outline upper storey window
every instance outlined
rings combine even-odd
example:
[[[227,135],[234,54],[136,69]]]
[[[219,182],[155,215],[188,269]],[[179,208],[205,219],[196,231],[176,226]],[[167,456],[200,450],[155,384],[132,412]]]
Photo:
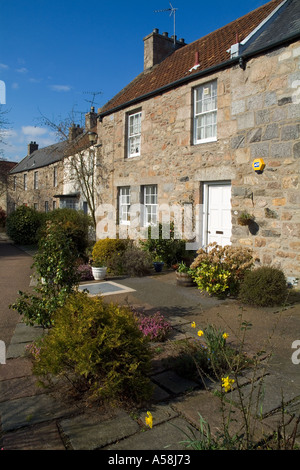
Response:
[[[209,142],[217,140],[217,81],[212,81],[214,82],[207,83],[194,89],[194,144]]]
[[[128,116],[128,137],[127,158],[135,157],[140,155],[141,147],[141,112],[137,112]]]

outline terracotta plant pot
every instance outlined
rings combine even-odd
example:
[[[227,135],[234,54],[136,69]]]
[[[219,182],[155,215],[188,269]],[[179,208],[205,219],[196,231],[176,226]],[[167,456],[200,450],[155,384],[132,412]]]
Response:
[[[176,272],[176,279],[177,285],[179,285],[185,287],[192,287],[196,285],[192,278],[188,273],[180,272]]]

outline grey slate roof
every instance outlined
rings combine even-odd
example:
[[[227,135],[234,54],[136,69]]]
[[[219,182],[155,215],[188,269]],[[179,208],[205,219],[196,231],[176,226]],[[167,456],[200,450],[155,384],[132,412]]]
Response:
[[[265,48],[270,48],[275,44],[281,42],[283,43],[290,38],[300,36],[300,0],[288,0],[281,10],[280,10],[271,23],[266,25],[266,27],[261,30],[257,38],[250,43],[243,51],[243,53],[255,53],[255,52]]]
[[[47,166],[51,164],[62,160],[69,146],[70,145],[68,141],[62,141],[40,149],[34,151],[31,155],[27,155],[17,166],[12,169],[10,173],[13,174],[36,169]]]

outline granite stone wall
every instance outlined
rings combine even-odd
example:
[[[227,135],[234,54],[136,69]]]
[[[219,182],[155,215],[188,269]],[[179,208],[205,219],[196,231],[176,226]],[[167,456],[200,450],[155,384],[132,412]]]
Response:
[[[290,45],[248,61],[245,70],[236,66],[193,81],[128,108],[104,117],[97,125],[102,146],[98,149],[100,166],[110,170],[103,185],[99,185],[100,200],[117,208],[118,186],[131,186],[132,203],[139,203],[141,187],[147,184],[158,184],[158,204],[198,204],[202,203],[201,183],[213,181],[231,181],[232,195],[232,232],[231,243],[253,248],[262,263],[281,267],[288,276],[300,277],[300,202],[299,179],[300,145],[300,42]],[[217,79],[218,101],[217,126],[217,141],[193,145],[193,87]],[[126,126],[127,114],[136,110],[142,111],[141,156],[133,158],[126,158]],[[238,217],[244,210],[254,215],[254,222],[248,226],[238,225]],[[266,164],[262,174],[257,174],[252,167],[253,159],[262,158]]]

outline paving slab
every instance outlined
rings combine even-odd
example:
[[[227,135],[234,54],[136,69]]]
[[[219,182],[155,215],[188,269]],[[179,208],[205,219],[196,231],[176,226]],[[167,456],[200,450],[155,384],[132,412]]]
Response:
[[[171,393],[178,394],[186,392],[194,388],[200,386],[196,382],[180,377],[173,371],[168,370],[150,377],[154,382],[158,383],[158,385],[166,389]]]
[[[32,425],[38,423],[47,421],[73,414],[78,412],[78,408],[74,406],[68,408],[63,402],[60,402],[47,394],[42,394],[37,397],[33,396],[2,402],[0,404],[0,410],[2,429],[5,432],[14,430],[26,426]]]
[[[40,425],[26,427],[13,432],[5,433],[2,439],[2,446],[5,451],[10,450],[54,450],[61,451],[66,450],[60,435],[56,422],[47,422]]]
[[[29,375],[28,376],[12,379],[10,380],[0,381],[0,402],[4,402],[10,400],[14,400],[20,398],[27,397],[44,393],[44,389],[36,386],[37,380],[36,376]]]
[[[139,431],[139,424],[125,412],[119,412],[115,418],[106,420],[103,421],[101,417],[95,417],[87,416],[86,414],[62,420],[60,423],[61,430],[73,450],[94,450],[106,446],[115,441],[120,440]]]
[[[189,432],[189,427],[191,427],[185,420],[179,417],[180,418],[175,418],[158,425],[154,425],[152,429],[149,428],[117,442],[113,444],[105,447],[101,450],[119,451],[118,450],[164,450],[168,451],[179,450],[186,450],[186,446],[181,442],[186,439],[185,432]]]

